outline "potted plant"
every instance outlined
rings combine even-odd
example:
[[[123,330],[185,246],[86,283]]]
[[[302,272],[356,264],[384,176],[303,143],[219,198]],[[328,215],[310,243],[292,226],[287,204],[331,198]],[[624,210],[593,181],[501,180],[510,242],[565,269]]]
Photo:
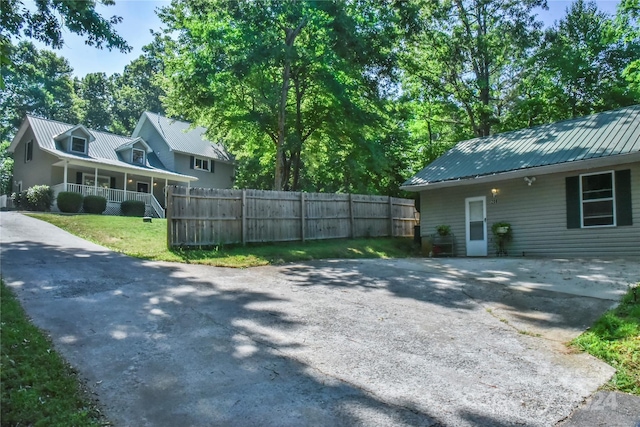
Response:
[[[497,251],[497,256],[503,255],[507,255],[506,248],[506,244],[512,240],[512,228],[510,223],[504,222],[497,222],[492,225],[491,229],[494,236],[494,241],[496,245]]]
[[[437,225],[436,228],[437,234],[440,236],[449,236],[451,233],[451,227],[448,225]]]
[[[439,225],[435,227],[437,232],[432,236],[431,241],[433,248],[433,256],[453,256],[454,251],[453,242],[453,237],[450,225]]]

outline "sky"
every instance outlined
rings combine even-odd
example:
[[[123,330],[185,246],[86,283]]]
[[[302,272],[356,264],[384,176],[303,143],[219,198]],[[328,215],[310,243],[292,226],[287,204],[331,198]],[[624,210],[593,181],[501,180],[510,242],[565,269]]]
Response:
[[[116,51],[100,50],[84,44],[84,39],[65,30],[63,34],[65,45],[62,49],[55,51],[58,55],[66,58],[74,69],[74,74],[78,77],[84,77],[87,73],[104,72],[108,75],[116,73],[122,73],[123,68],[142,53],[142,47],[152,41],[150,30],[158,31],[162,27],[162,23],[155,13],[156,9],[169,4],[169,0],[116,0],[115,5],[111,6],[98,5],[97,9],[103,16],[108,17],[115,15],[123,17],[123,21],[115,27],[118,33],[132,46],[133,50],[127,54]],[[572,2],[563,0],[548,0],[549,10],[538,10],[538,18],[549,26],[564,16],[567,8]],[[596,0],[598,7],[601,11],[614,15],[619,0]],[[34,43],[40,48],[51,49],[41,43]]]

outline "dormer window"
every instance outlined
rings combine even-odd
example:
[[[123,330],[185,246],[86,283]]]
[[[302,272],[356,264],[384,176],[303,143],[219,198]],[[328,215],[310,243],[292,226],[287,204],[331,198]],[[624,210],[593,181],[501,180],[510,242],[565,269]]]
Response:
[[[83,138],[74,136],[71,139],[71,151],[73,152],[85,154],[87,153],[87,140]]]
[[[140,149],[133,148],[132,151],[132,163],[137,164],[144,165],[146,164],[145,157],[145,151]]]

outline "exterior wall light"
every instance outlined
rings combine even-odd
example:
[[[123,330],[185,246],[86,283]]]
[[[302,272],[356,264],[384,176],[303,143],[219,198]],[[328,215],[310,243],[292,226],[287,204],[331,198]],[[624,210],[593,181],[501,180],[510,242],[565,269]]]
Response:
[[[497,188],[493,188],[491,189],[492,197],[495,198],[496,198],[499,193],[499,190]]]

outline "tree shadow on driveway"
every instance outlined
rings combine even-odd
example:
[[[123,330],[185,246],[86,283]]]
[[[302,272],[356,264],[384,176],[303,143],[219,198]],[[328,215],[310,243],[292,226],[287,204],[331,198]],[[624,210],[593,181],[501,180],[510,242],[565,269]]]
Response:
[[[407,400],[382,401],[373,391],[326,373],[320,367],[312,366],[292,355],[306,344],[298,333],[305,320],[288,311],[288,297],[265,287],[263,280],[248,271],[147,262],[103,250],[93,245],[74,247],[49,245],[31,241],[13,241],[2,245],[2,272],[5,283],[16,291],[28,314],[38,326],[49,332],[58,350],[86,378],[91,389],[95,390],[110,419],[117,425],[155,426],[198,425],[271,426],[330,425],[442,425],[437,416],[426,412]]]
[[[416,300],[426,304],[459,310],[474,310],[481,307],[522,333],[539,334],[556,341],[566,342],[590,326],[603,312],[612,307],[624,292],[626,284],[640,279],[640,268],[632,262],[613,263],[609,261],[524,260],[518,259],[501,260],[494,266],[494,260],[478,259],[451,260],[437,259],[417,259],[413,260],[382,260],[324,261],[286,266],[283,271],[287,278],[304,287],[324,287],[334,289],[358,289],[364,292],[388,292],[397,297]],[[620,275],[619,265],[628,271]]]

